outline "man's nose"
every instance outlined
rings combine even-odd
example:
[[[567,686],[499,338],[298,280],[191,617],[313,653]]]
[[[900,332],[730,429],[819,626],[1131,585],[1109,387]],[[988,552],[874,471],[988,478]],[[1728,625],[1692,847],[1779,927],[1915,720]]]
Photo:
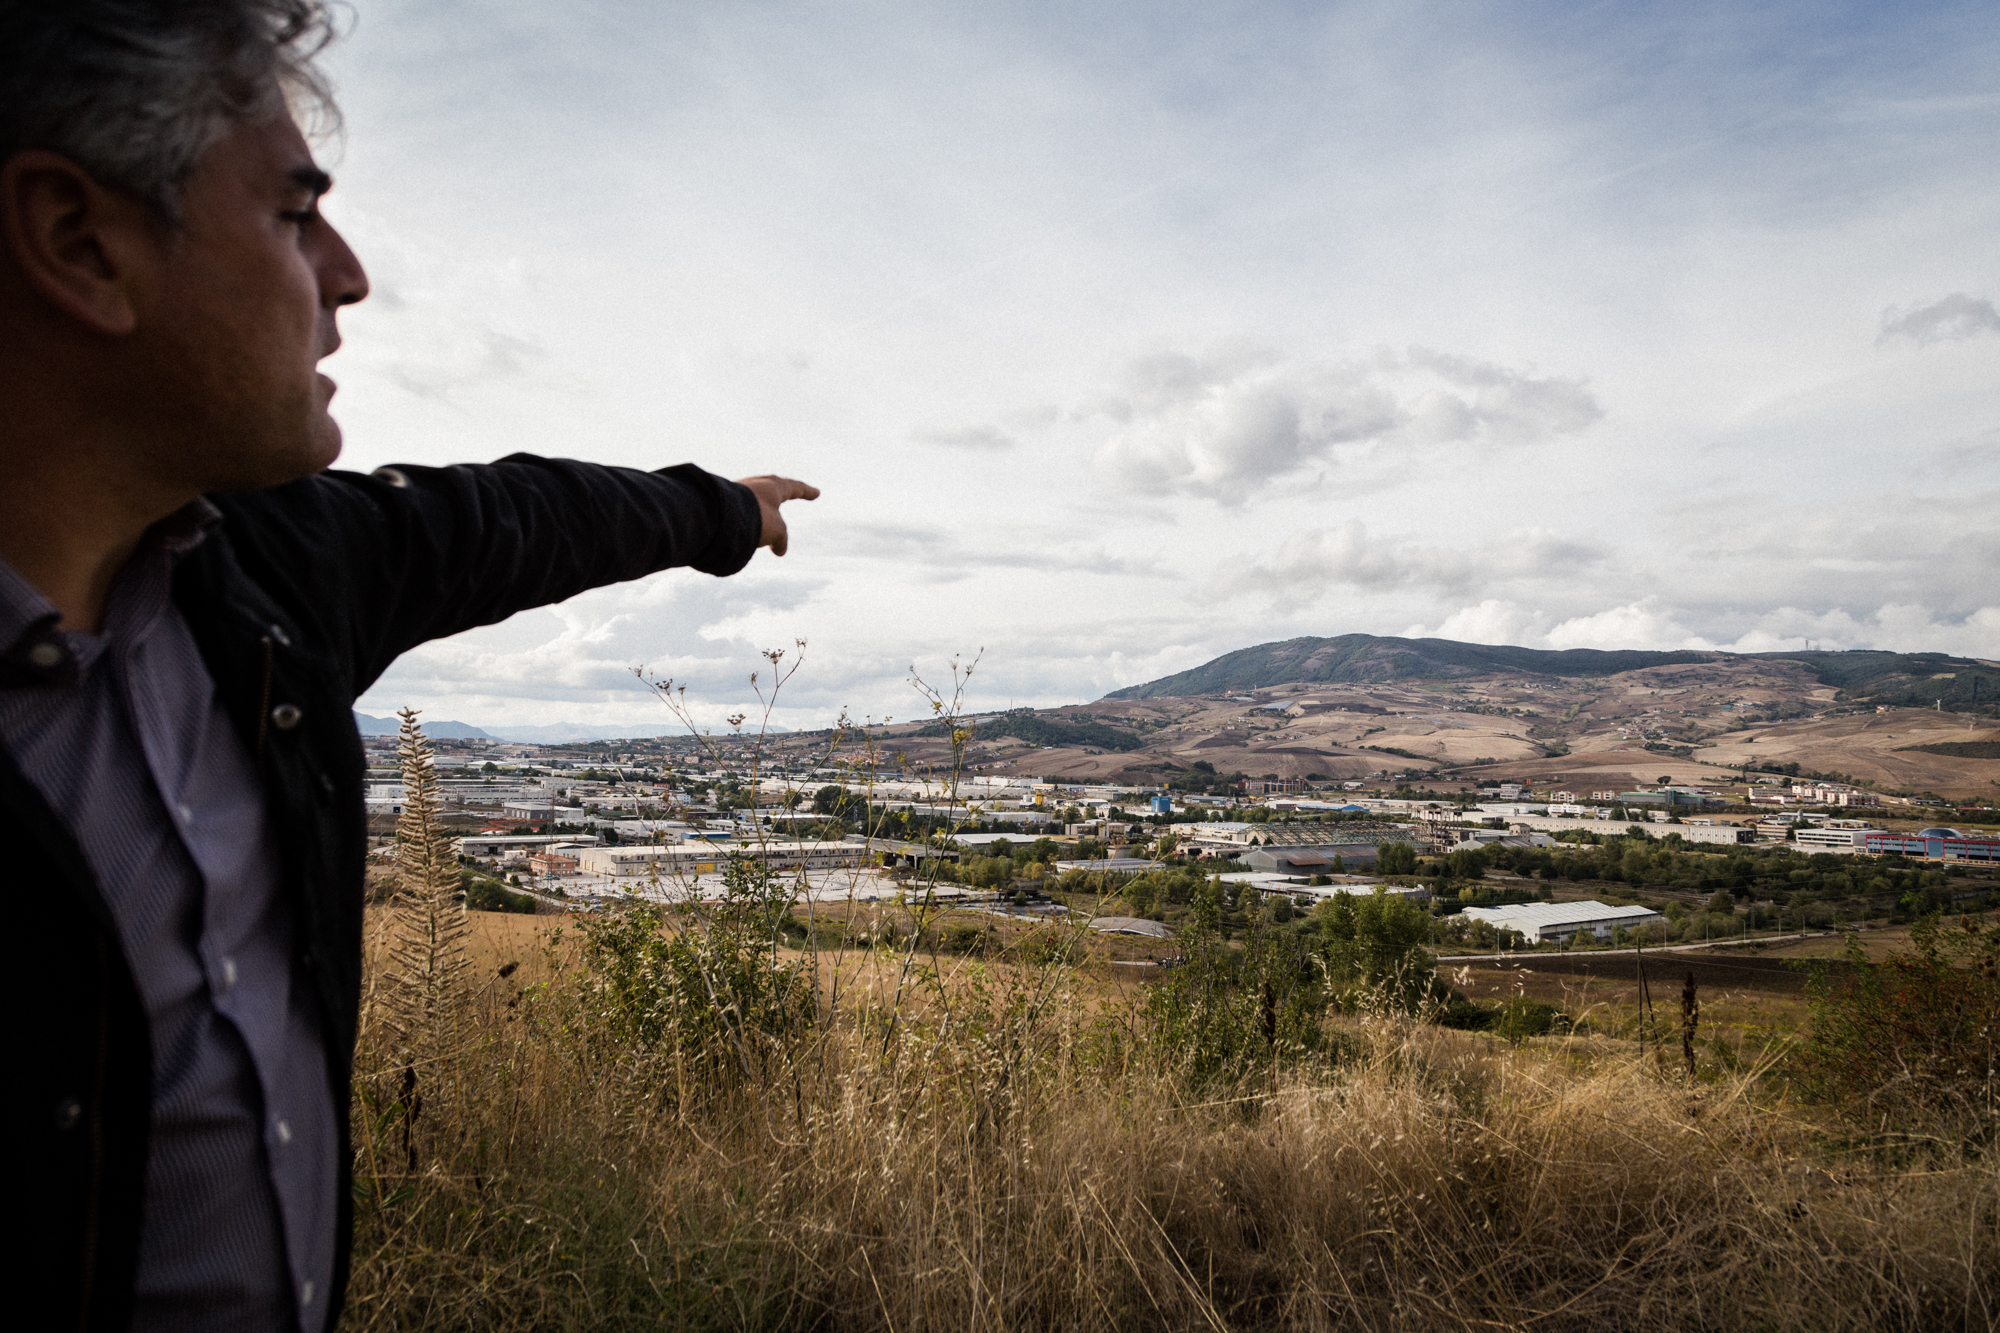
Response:
[[[318,269],[322,305],[329,310],[360,302],[369,294],[370,284],[361,262],[337,230],[329,222],[325,227],[326,250]]]

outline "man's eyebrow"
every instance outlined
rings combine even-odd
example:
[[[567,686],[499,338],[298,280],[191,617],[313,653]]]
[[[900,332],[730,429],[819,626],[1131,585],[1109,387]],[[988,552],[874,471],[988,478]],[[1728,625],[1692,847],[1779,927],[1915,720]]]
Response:
[[[333,185],[333,178],[315,165],[303,165],[293,168],[288,174],[289,179],[298,186],[308,191],[316,198],[329,192]]]

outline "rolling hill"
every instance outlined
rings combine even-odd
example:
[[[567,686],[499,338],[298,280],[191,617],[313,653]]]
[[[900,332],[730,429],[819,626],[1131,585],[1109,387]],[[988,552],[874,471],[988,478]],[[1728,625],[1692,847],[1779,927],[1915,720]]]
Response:
[[[2000,717],[2000,669],[1988,662],[1933,653],[1903,654],[1872,650],[1747,654],[1696,651],[1588,650],[1542,650],[1451,641],[1350,634],[1329,638],[1303,637],[1236,650],[1193,669],[1106,694],[1111,701],[1201,696],[1295,684],[1375,684],[1459,680],[1506,674],[1588,681],[1650,668],[1736,661],[1797,663],[1848,700]]]

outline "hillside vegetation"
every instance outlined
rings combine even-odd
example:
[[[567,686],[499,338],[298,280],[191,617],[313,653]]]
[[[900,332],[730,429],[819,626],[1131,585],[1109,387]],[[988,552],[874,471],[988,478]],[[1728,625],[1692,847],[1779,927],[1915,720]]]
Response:
[[[1288,684],[1378,684],[1405,681],[1442,681],[1505,673],[1584,680],[1651,668],[1735,660],[1799,663],[1818,681],[1857,701],[1914,707],[1934,707],[2000,717],[2000,668],[1976,660],[1931,653],[1907,654],[1873,651],[1736,654],[1690,651],[1541,650],[1450,641],[1351,634],[1330,638],[1304,637],[1241,649],[1184,672],[1112,692],[1106,698],[1138,700],[1261,689]]]
[[[1237,650],[1185,672],[1110,693],[1107,698],[1141,699],[1262,688],[1285,683],[1382,683],[1407,680],[1449,680],[1508,671],[1592,678],[1648,667],[1710,661],[1707,653],[1579,650],[1551,651],[1433,639],[1409,639],[1352,634],[1329,638],[1304,637]]]

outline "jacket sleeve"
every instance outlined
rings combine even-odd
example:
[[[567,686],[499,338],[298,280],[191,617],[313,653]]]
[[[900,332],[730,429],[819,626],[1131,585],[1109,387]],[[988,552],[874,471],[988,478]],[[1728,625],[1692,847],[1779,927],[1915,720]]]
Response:
[[[515,454],[491,464],[435,468],[401,464],[366,475],[333,471],[266,492],[214,498],[223,508],[239,558],[260,566],[255,577],[280,596],[301,621],[311,621],[322,644],[347,657],[353,693],[360,694],[401,654],[424,642],[504,619],[519,610],[555,603],[589,589],[684,565],[717,576],[735,574],[752,558],[761,534],[761,510],[749,489],[686,464],[653,472]]]

